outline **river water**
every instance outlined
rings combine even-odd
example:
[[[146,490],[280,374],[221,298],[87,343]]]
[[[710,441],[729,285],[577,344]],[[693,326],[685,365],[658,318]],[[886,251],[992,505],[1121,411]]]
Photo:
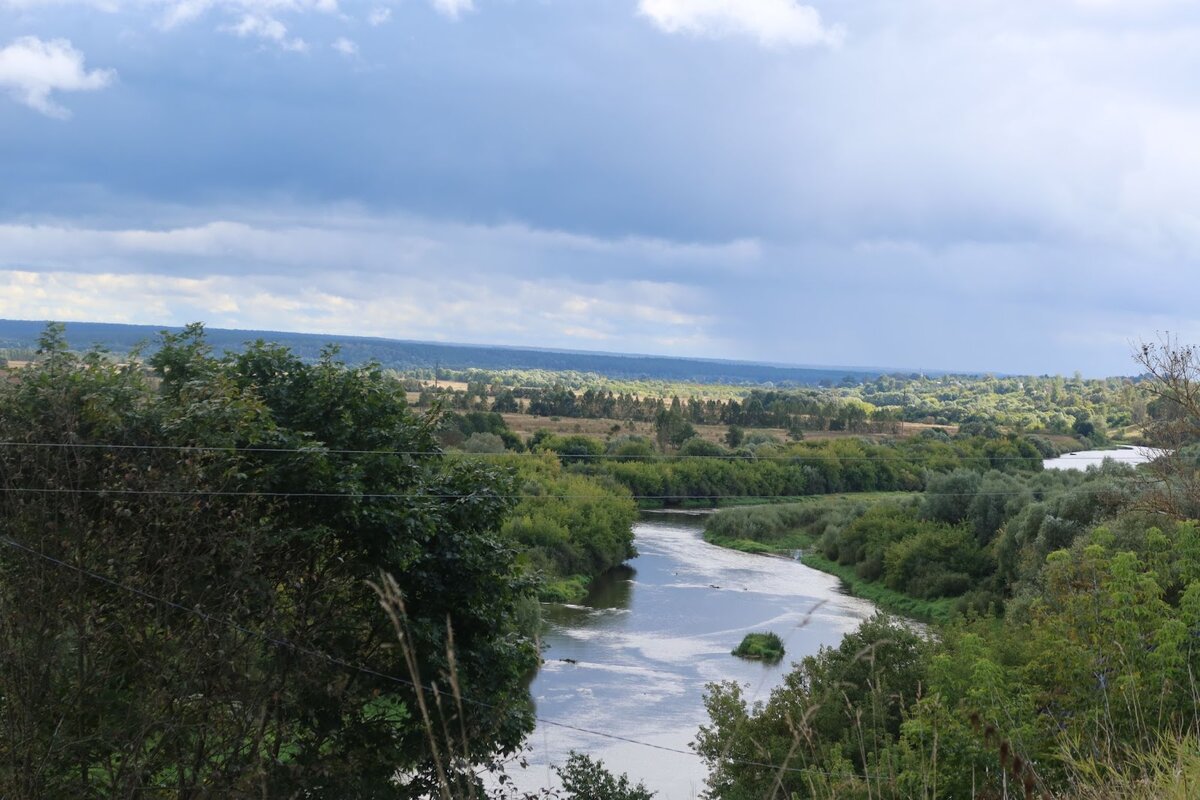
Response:
[[[1068,453],[1056,458],[1044,460],[1043,465],[1045,469],[1069,469],[1084,470],[1090,466],[1100,467],[1106,458],[1120,463],[1134,465],[1150,461],[1163,452],[1154,448],[1130,446],[1105,450],[1087,450]]]
[[[838,579],[787,559],[750,555],[710,545],[702,541],[703,515],[649,513],[634,528],[639,557],[601,579],[582,606],[544,605],[548,626],[544,664],[530,687],[541,722],[528,740],[528,768],[509,770],[520,787],[529,789],[556,784],[549,764],[563,762],[572,748],[601,759],[615,772],[625,772],[658,792],[658,800],[688,800],[703,791],[706,769],[688,746],[706,719],[702,698],[706,682],[732,679],[746,685],[748,697],[765,699],[790,668],[791,661],[838,642],[874,610],[868,602],[842,594]],[[788,656],[774,666],[740,659],[729,654],[746,632],[771,629],[784,639]],[[547,720],[635,740],[636,744],[548,724]]]

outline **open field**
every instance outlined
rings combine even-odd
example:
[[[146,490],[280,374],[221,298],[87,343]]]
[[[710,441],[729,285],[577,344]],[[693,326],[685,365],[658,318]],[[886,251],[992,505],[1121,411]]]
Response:
[[[503,415],[506,424],[515,432],[526,438],[539,430],[547,430],[561,435],[582,434],[599,438],[605,438],[611,435],[635,434],[654,438],[655,432],[652,422],[634,422],[611,419],[557,418],[508,413]],[[917,423],[897,423],[892,433],[860,433],[844,431],[806,431],[803,439],[807,441],[820,441],[833,439],[866,437],[876,439],[913,436],[924,430],[939,426]],[[695,425],[695,429],[700,437],[712,442],[723,443],[729,427],[721,425]],[[766,433],[784,441],[788,441],[788,432],[781,428],[746,428],[747,433]],[[950,434],[957,432],[957,426],[940,426]]]

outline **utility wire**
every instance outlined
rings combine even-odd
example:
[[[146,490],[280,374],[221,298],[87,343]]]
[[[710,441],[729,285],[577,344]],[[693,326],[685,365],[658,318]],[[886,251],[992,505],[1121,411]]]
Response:
[[[73,449],[94,449],[215,453],[338,455],[368,455],[422,457],[487,458],[540,457],[551,454],[572,460],[602,460],[606,459],[664,461],[685,460],[771,461],[822,461],[831,459],[841,462],[898,462],[913,463],[923,461],[1028,461],[1043,460],[1041,456],[1002,456],[917,453],[914,457],[902,456],[844,456],[833,453],[750,455],[726,454],[654,454],[624,455],[615,453],[593,454],[560,454],[553,451],[485,453],[428,450],[358,449],[328,448],[318,444],[307,447],[220,446],[202,445],[157,445],[81,442],[77,443],[2,441],[0,448]],[[1146,456],[1140,453],[1114,450],[1100,458],[1118,461],[1145,462]],[[1065,460],[1095,460],[1096,456],[1084,456],[1077,453],[1070,453],[1053,458]],[[1166,451],[1146,448],[1160,454]]]
[[[0,535],[0,543],[110,586],[185,613],[193,615],[209,623],[223,625],[244,634],[342,668],[358,672],[424,692],[436,693],[436,688],[346,661],[317,650],[299,645],[284,638],[253,630],[230,620],[207,613],[198,607],[188,607],[54,557],[7,536]],[[535,720],[546,725],[656,750],[698,758],[704,758],[697,752],[643,741],[629,737],[590,729],[534,715]],[[832,773],[728,757],[722,760],[739,765],[795,773],[813,772],[833,777],[842,777],[848,773]],[[503,708],[492,703],[463,696],[462,702],[492,711],[503,712]],[[855,777],[871,779],[855,773]]]
[[[578,494],[528,493],[446,493],[294,492],[282,491],[194,490],[0,486],[0,492],[60,495],[107,495],[197,497],[248,497],[361,500],[429,499],[452,500],[487,499],[532,499],[591,500],[603,499],[595,495]],[[738,495],[724,494],[702,495],[685,494],[669,495],[631,495],[632,500],[667,501],[773,500],[801,502],[827,497],[852,498],[860,492],[844,491],[818,494],[770,494]],[[915,497],[997,497],[1037,495],[1040,489],[985,492],[933,492],[894,490],[897,495],[903,494]],[[1109,486],[1081,486],[1062,488],[1067,492],[1105,493],[1114,489]],[[861,492],[868,495],[876,492]]]

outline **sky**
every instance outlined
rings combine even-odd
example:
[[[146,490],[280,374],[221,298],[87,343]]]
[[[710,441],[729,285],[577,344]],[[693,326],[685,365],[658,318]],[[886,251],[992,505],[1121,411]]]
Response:
[[[1026,373],[1131,374],[1133,345],[1167,333],[1200,343],[1200,4],[1175,0],[313,0],[0,0],[0,317],[233,327],[782,362]]]

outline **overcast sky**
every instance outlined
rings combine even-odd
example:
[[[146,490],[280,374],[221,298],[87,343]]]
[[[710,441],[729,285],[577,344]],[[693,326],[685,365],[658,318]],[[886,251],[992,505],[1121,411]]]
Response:
[[[241,327],[805,363],[1101,375],[1132,373],[1131,343],[1168,331],[1200,343],[1200,3],[1169,0],[437,0],[0,0],[0,316]]]

